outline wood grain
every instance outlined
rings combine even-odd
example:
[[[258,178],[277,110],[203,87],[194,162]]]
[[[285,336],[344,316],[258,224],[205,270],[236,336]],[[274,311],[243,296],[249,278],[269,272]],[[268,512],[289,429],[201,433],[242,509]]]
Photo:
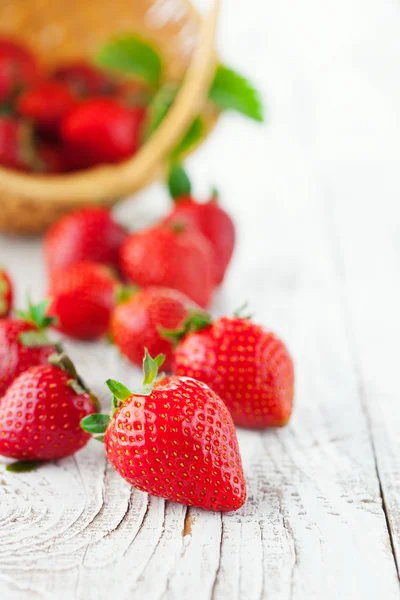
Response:
[[[294,356],[297,378],[295,413],[287,429],[260,433],[238,431],[248,489],[248,501],[240,512],[222,515],[178,506],[133,490],[106,464],[101,446],[93,442],[73,458],[51,464],[34,473],[18,475],[4,472],[5,460],[0,460],[0,598],[7,600],[96,600],[137,598],[147,600],[318,600],[399,599],[400,525],[398,361],[400,286],[400,195],[398,145],[400,135],[398,70],[400,7],[388,1],[338,0],[334,3],[255,2],[251,14],[240,0],[233,0],[222,16],[224,42],[232,64],[249,68],[268,95],[270,124],[258,130],[239,120],[225,118],[216,133],[189,165],[201,190],[216,182],[239,227],[239,245],[226,284],[215,298],[214,313],[230,312],[248,298],[258,321],[282,334]],[[84,376],[108,406],[109,398],[103,382],[108,376],[136,385],[141,377],[108,345],[67,343]],[[21,302],[27,288],[39,297],[46,287],[39,241],[0,237],[0,260],[18,276],[18,297]],[[135,228],[168,210],[166,193],[156,186],[118,209],[119,219]]]

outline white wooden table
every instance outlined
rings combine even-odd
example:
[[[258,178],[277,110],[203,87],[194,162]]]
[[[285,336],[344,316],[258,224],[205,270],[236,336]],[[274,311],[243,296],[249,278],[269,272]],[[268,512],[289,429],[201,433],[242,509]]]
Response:
[[[216,182],[239,227],[239,245],[226,285],[215,300],[215,313],[229,312],[248,298],[258,320],[283,335],[294,355],[297,372],[296,408],[290,425],[284,430],[261,433],[239,432],[248,487],[248,502],[238,513],[221,515],[168,503],[131,489],[106,463],[103,448],[94,441],[74,457],[49,465],[34,473],[18,475],[4,472],[5,460],[0,459],[0,600],[217,599],[235,600],[399,599],[398,562],[400,558],[400,394],[399,387],[400,293],[400,4],[394,0],[305,0],[296,3],[290,0],[225,0],[220,31],[221,48],[226,60],[254,76],[268,101],[268,125],[260,128],[228,115],[189,165],[200,190]],[[67,343],[82,372],[107,405],[109,401],[103,382],[109,376],[131,383],[141,377],[107,345]],[[29,288],[38,299],[46,288],[39,241],[0,237],[0,260],[16,275],[20,303]],[[167,209],[167,197],[157,185],[120,209],[121,218],[134,226]]]

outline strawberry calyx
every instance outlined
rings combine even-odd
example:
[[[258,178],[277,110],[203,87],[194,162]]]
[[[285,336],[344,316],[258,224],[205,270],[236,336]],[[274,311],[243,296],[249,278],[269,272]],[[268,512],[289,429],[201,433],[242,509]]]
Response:
[[[175,348],[180,341],[190,333],[197,332],[208,327],[212,324],[212,319],[210,315],[204,311],[192,309],[188,311],[188,316],[184,321],[180,327],[174,330],[159,327],[158,330],[161,336],[172,343]]]
[[[170,194],[173,200],[177,203],[191,196],[192,189],[190,180],[188,175],[182,166],[178,163],[173,163],[170,168],[167,183]]]
[[[39,466],[43,465],[46,461],[36,461],[20,460],[22,461],[17,461],[10,464],[6,467],[6,471],[11,472],[17,473],[21,473],[28,472],[36,470]]]
[[[237,318],[243,319],[245,320],[250,319],[254,316],[250,313],[251,314],[247,314],[248,304],[250,304],[246,301],[234,311],[233,316]]]
[[[17,311],[17,314],[20,319],[28,322],[36,326],[36,330],[22,332],[19,336],[19,339],[22,344],[28,347],[33,347],[50,346],[55,345],[47,336],[47,328],[55,323],[56,320],[52,317],[47,316],[48,308],[50,304],[50,300],[46,299],[37,304],[33,304],[30,298],[28,298],[28,311]]]
[[[62,351],[58,351],[50,356],[48,360],[50,364],[61,369],[71,377],[67,383],[77,395],[80,395],[86,393],[90,396],[98,413],[100,406],[97,398],[90,390],[78,373],[73,362],[66,353]]]
[[[117,286],[116,293],[116,301],[118,305],[128,302],[134,295],[138,293],[140,287],[132,285],[125,285],[121,284]]]
[[[147,396],[151,394],[153,389],[153,384],[157,378],[159,369],[165,359],[164,355],[159,354],[154,360],[150,355],[146,347],[143,362],[143,372],[144,376],[143,385],[139,388],[132,391],[123,384],[113,379],[108,379],[105,383],[113,395],[112,404],[112,415],[129,398],[133,395]],[[110,415],[98,413],[83,418],[80,423],[83,430],[92,434],[97,441],[104,442],[104,435],[111,418]]]

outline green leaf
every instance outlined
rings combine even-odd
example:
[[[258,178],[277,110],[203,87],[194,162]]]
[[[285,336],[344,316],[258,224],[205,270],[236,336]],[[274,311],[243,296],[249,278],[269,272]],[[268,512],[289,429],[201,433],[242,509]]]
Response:
[[[200,117],[196,117],[193,121],[186,133],[182,139],[173,151],[172,154],[173,159],[177,159],[182,155],[187,153],[190,149],[202,140],[204,132],[204,125],[203,121]]]
[[[151,136],[154,131],[158,128],[168,112],[175,99],[178,89],[175,85],[167,84],[159,89],[154,96],[148,107],[148,118],[146,126],[146,132],[145,137],[147,138]]]
[[[147,348],[145,348],[145,353],[143,361],[143,365],[144,379],[143,381],[144,387],[148,385],[152,385],[157,376],[160,366],[164,363],[165,357],[163,354],[159,354],[158,356],[153,359],[150,355]]]
[[[162,64],[160,56],[153,46],[133,35],[126,35],[113,39],[104,45],[96,57],[96,62],[101,66],[107,68],[129,75],[134,75],[139,77],[153,86],[158,85],[161,77],[162,69]]]
[[[42,461],[19,461],[12,463],[6,467],[6,471],[18,473],[28,472],[36,470],[40,466],[45,463]]]
[[[51,325],[55,323],[56,319],[46,316],[51,300],[46,299],[37,304],[33,304],[30,298],[28,298],[28,311],[17,311],[18,316],[22,319],[33,323],[40,329],[44,329]]]
[[[210,100],[223,110],[234,110],[259,122],[263,122],[263,107],[259,92],[253,86],[243,75],[223,65],[219,65],[216,71],[209,93]]]
[[[117,286],[116,296],[116,300],[117,304],[121,304],[126,302],[130,300],[138,291],[140,289],[136,286],[132,285],[125,285],[121,284]]]
[[[194,309],[189,311],[188,312],[188,316],[180,327],[176,330],[166,329],[159,327],[158,330],[161,336],[171,342],[174,347],[187,335],[192,332],[200,331],[212,324],[212,320],[209,314],[204,311]]]
[[[132,395],[132,391],[125,386],[121,383],[117,381],[112,379],[108,379],[105,383],[115,398],[121,401],[125,401],[128,397]]]
[[[246,301],[238,308],[233,313],[235,317],[243,319],[251,319],[253,315],[249,313],[250,314],[245,314],[246,311],[247,313],[248,305],[249,303]]]
[[[110,420],[110,416],[105,414],[98,414],[92,414],[85,417],[81,420],[80,424],[83,430],[89,433],[94,434],[104,434],[107,428],[108,424]]]
[[[175,199],[180,197],[187,196],[191,194],[191,183],[189,178],[186,172],[180,164],[176,163],[171,166],[169,173],[168,180],[168,187],[171,197]]]

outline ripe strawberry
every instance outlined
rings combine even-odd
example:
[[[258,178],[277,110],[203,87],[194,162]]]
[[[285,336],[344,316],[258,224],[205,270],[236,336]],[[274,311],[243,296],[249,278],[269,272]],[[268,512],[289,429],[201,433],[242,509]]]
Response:
[[[69,336],[79,339],[88,340],[98,338],[104,335],[108,332],[111,314],[116,302],[118,282],[109,269],[103,265],[94,262],[86,261],[69,267],[61,271],[54,273],[50,281],[49,296],[52,300],[49,310],[49,314],[57,319],[56,327]]]
[[[93,207],[76,210],[59,219],[46,233],[44,245],[45,258],[49,273],[54,272],[85,260],[95,261],[117,267],[119,250],[122,244],[128,235],[125,229],[114,220],[110,211],[101,207]]]
[[[35,162],[35,154],[33,148],[32,133],[31,129],[26,123],[7,116],[0,117],[0,165],[13,169],[25,171],[31,170],[32,166]]]
[[[120,264],[123,274],[129,281],[142,287],[151,286],[160,286],[172,288],[181,291],[203,308],[208,305],[213,290],[214,274],[212,262],[213,258],[212,248],[207,240],[197,231],[187,231],[181,227],[160,225],[130,235],[122,247],[120,255]]]
[[[74,61],[76,62],[67,63],[58,67],[52,74],[53,79],[68,86],[73,93],[81,97],[105,95],[112,93],[116,89],[116,84],[106,73],[83,61]]]
[[[2,38],[0,41],[0,102],[7,101],[16,93],[20,90],[35,83],[40,78],[40,70],[35,57],[30,51],[16,42],[9,39]]]
[[[196,228],[208,239],[213,248],[216,279],[217,285],[222,282],[233,253],[235,242],[235,228],[231,216],[218,204],[218,197],[215,190],[212,197],[207,203],[199,203],[192,197],[190,182],[186,174],[180,166],[176,165],[170,170],[169,185],[170,192],[176,203],[174,208],[165,220],[164,223],[182,223],[187,227]]]
[[[203,314],[197,310],[195,305],[187,296],[176,290],[165,288],[150,287],[134,292],[131,298],[117,306],[113,313],[111,321],[111,337],[121,352],[125,355],[134,363],[140,365],[143,358],[144,349],[148,348],[150,355],[165,354],[164,368],[169,371],[172,369],[173,347],[172,342],[162,337],[160,333],[162,329],[170,330],[184,327],[185,321],[190,316],[192,320],[195,313],[199,319]]]
[[[50,342],[45,334],[45,330],[53,321],[46,316],[49,301],[44,301],[35,306],[30,304],[28,313],[20,313],[20,318],[8,318],[0,320],[0,399],[15,378],[30,367],[35,365],[46,364],[50,355],[55,352],[55,345]]]
[[[71,455],[83,447],[91,437],[80,428],[81,419],[96,411],[96,399],[87,389],[77,374],[75,368],[69,358],[64,354],[51,356],[50,364],[31,367],[17,378],[8,389],[0,404],[0,455],[23,460],[52,460]]]
[[[46,143],[42,143],[37,150],[37,171],[48,174],[57,174],[65,172],[67,170],[67,166],[62,148],[61,148],[54,144]]]
[[[294,373],[293,362],[283,342],[272,333],[255,324],[249,318],[223,317],[198,332],[189,333],[177,346],[175,354],[175,374],[193,377],[207,384],[223,399],[230,411],[234,422],[240,426],[252,428],[279,427],[287,424],[292,411],[294,388]]]
[[[158,368],[164,359],[160,354],[154,361],[146,351],[144,362],[144,384],[142,388],[133,392],[114,380],[108,380],[107,384],[114,395],[113,405],[116,410],[111,418],[106,415],[96,415],[83,420],[82,425],[86,431],[97,434],[103,434],[107,456],[114,468],[132,485],[141,490],[166,499],[191,506],[198,506],[210,510],[227,511],[236,510],[242,506],[246,497],[246,487],[235,429],[229,412],[220,398],[207,385],[187,377],[169,377],[154,383]]]
[[[64,120],[61,127],[62,137],[71,154],[75,153],[75,165],[79,168],[91,167],[97,164],[119,162],[132,156],[139,147],[141,126],[143,121],[143,110],[140,108],[136,110],[125,107],[115,100],[103,98],[86,100],[71,110]]]
[[[0,319],[3,318],[8,317],[12,309],[13,301],[13,290],[11,281],[9,276],[5,270],[0,267]]]
[[[75,97],[68,87],[57,82],[45,81],[25,91],[19,98],[17,102],[17,111],[21,116],[31,120],[41,133],[53,136],[58,136],[60,124],[65,115],[77,104]]]

